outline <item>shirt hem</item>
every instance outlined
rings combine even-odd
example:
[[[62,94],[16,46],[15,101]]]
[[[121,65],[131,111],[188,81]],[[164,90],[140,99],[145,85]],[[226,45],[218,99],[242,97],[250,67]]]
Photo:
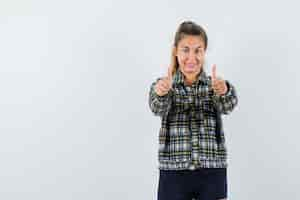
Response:
[[[226,160],[217,160],[219,161],[211,160],[204,160],[200,161],[198,166],[196,166],[191,169],[191,161],[171,161],[166,160],[162,161],[159,161],[158,168],[160,170],[192,170],[202,168],[227,168],[228,166],[228,164]]]

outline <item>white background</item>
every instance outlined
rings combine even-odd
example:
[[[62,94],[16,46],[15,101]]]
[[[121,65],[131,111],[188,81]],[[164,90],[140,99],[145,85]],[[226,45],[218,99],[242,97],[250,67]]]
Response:
[[[229,190],[229,199],[271,199],[275,200],[290,199],[300,199],[299,188],[300,149],[299,142],[299,107],[300,95],[298,75],[300,71],[299,51],[300,47],[300,28],[296,19],[300,17],[296,1],[195,1],[145,1],[47,0],[0,0],[0,199],[11,200],[95,199],[112,200],[118,199],[139,200],[156,200],[158,181],[157,156],[160,119],[152,114],[148,106],[148,94],[150,85],[156,78],[165,74],[169,63],[170,51],[176,29],[183,20],[192,20],[206,28],[209,39],[205,71],[211,74],[211,64],[217,63],[217,74],[228,80],[236,87],[239,99],[238,107],[229,116],[223,116],[229,156],[228,178]]]

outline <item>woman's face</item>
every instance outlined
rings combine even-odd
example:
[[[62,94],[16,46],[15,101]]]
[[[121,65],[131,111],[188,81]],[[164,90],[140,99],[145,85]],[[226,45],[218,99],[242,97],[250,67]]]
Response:
[[[179,41],[176,52],[177,59],[179,64],[179,68],[184,75],[189,77],[194,76],[201,72],[205,57],[205,46],[204,42],[200,36],[194,36],[186,35]]]

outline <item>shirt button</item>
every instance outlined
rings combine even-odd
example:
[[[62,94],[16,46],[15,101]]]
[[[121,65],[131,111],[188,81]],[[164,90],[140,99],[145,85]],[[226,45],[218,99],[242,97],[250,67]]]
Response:
[[[191,170],[195,170],[195,168],[194,164],[190,164],[189,169]]]

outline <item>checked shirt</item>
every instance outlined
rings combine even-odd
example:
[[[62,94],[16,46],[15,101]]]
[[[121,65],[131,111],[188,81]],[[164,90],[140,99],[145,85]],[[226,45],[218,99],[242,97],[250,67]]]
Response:
[[[151,84],[149,95],[149,105],[150,109],[155,116],[160,116],[161,120],[161,126],[159,130],[159,147],[158,151],[159,169],[170,170],[177,170],[203,168],[223,168],[227,167],[227,150],[222,122],[222,114],[229,114],[236,107],[238,100],[234,86],[227,80],[225,80],[228,88],[227,93],[220,96],[214,93],[211,86],[211,77],[206,75],[204,70],[199,74],[197,80],[190,86],[186,85],[184,81],[184,75],[178,69],[173,77],[172,89],[165,96],[159,96],[154,92],[154,87],[159,78]]]

